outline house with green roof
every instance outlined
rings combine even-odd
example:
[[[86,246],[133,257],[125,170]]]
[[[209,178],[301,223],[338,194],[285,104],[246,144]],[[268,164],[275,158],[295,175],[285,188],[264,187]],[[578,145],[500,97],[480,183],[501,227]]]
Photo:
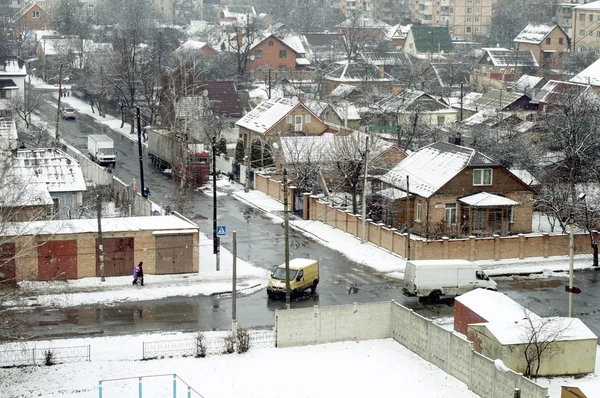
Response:
[[[453,50],[453,46],[451,37],[447,27],[419,26],[413,26],[409,30],[403,50],[406,53],[417,56],[421,55],[425,55],[451,53]]]

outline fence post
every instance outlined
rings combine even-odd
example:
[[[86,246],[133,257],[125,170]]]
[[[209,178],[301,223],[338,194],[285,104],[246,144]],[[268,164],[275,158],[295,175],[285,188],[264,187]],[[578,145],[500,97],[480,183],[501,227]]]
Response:
[[[99,398],[102,398],[102,381],[99,381]]]
[[[188,392],[187,397],[190,398],[191,398],[191,388],[188,384]]]
[[[146,359],[145,352],[145,344],[147,343],[143,342],[142,345],[143,343],[143,358],[141,359]],[[161,207],[162,209],[162,206]]]
[[[139,377],[138,380],[138,392],[139,398],[142,398],[142,377]]]
[[[177,385],[176,378],[176,374],[173,374],[173,398],[176,398],[176,383]]]

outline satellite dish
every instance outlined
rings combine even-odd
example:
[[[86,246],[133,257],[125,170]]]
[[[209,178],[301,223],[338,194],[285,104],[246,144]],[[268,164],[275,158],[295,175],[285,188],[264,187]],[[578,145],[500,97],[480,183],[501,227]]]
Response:
[[[201,94],[202,94],[203,97],[207,97],[208,95],[208,90],[204,89],[206,90],[203,90]]]
[[[272,148],[276,150],[278,150],[279,146],[275,141],[272,145]]]
[[[296,104],[298,102],[298,98],[297,96],[293,96],[291,100],[293,104]]]

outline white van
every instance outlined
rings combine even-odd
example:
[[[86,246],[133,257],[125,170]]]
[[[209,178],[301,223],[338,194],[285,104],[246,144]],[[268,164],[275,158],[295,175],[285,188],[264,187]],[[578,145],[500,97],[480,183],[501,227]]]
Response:
[[[433,302],[437,301],[443,296],[457,296],[478,288],[482,288],[497,291],[497,284],[486,275],[481,268],[469,261],[463,260],[415,260],[406,262],[403,293],[408,296],[427,297]]]

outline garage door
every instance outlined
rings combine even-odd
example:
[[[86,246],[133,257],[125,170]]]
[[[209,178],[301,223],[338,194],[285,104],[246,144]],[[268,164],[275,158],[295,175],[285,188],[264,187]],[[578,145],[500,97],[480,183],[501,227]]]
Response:
[[[15,255],[15,244],[11,242],[12,243],[5,243],[0,245],[0,284],[16,284]]]
[[[77,279],[77,240],[62,240],[58,241],[38,242],[38,280],[67,279]]]
[[[181,235],[166,235],[156,236],[156,274],[187,273],[193,272],[193,235],[189,234],[183,234]]]
[[[121,276],[132,275],[134,264],[134,238],[130,237],[125,238],[103,238],[104,260],[104,274],[106,277],[115,276]],[[96,240],[96,271],[97,276],[100,276],[99,246],[99,241]]]

